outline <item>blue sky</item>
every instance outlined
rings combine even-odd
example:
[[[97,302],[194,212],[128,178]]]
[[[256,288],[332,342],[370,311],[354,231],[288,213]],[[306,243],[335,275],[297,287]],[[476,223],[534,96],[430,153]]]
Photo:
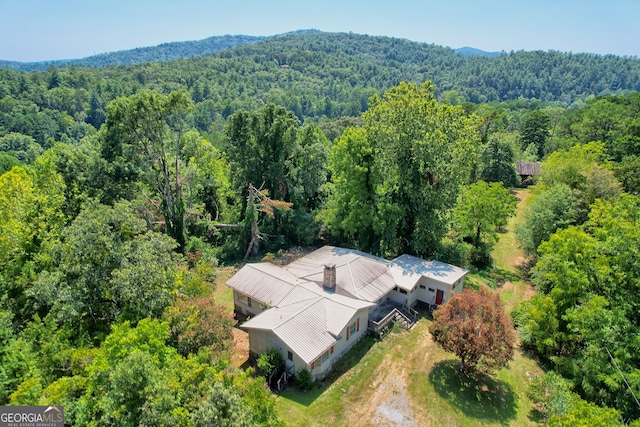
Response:
[[[488,51],[545,50],[640,56],[640,0],[425,0],[419,1],[397,0],[326,0],[310,2],[302,0],[175,0],[0,0],[0,60],[28,61],[79,58],[101,53],[154,45],[167,42],[203,39],[210,36],[227,34],[272,35],[300,29],[316,28],[323,31],[392,36],[456,48],[468,46]]]

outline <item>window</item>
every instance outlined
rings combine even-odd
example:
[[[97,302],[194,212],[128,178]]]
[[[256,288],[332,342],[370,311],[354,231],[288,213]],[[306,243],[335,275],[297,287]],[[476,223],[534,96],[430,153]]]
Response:
[[[432,288],[429,288],[428,291],[430,292],[434,292],[436,291]]]
[[[330,354],[333,354],[334,352],[334,346],[331,346],[330,350]]]
[[[349,328],[350,329],[350,333],[351,335],[355,333],[356,331],[356,322],[355,322],[351,324]]]
[[[407,292],[405,289],[399,289],[399,291],[401,294],[405,294],[406,296]]]
[[[426,289],[426,286],[422,285],[419,285],[420,289],[424,289],[422,290]]]
[[[322,364],[326,363],[329,359],[330,355],[329,351],[327,351],[322,355],[321,362]]]
[[[252,302],[251,298],[247,298],[247,303],[248,307],[252,307]]]
[[[237,294],[237,300],[238,302],[243,304],[247,304],[248,297],[242,294],[238,293]]]
[[[289,361],[293,361],[293,353],[290,351],[288,351],[287,354],[287,358]]]

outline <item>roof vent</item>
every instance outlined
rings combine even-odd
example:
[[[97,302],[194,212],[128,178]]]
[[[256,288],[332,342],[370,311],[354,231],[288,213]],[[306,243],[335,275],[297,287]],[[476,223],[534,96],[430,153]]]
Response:
[[[329,263],[324,265],[323,287],[329,290],[335,290],[336,284],[336,267],[334,263]]]

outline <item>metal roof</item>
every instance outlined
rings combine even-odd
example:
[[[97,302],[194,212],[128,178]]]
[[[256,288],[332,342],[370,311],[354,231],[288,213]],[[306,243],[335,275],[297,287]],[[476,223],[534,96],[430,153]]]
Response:
[[[338,339],[358,310],[367,308],[373,304],[355,300],[350,298],[332,294],[319,295],[312,299],[295,303],[282,307],[276,307],[261,313],[243,324],[242,328],[248,329],[267,330],[271,331],[283,341],[285,345],[303,359],[306,363],[310,363],[332,346]]]
[[[405,254],[393,260],[392,265],[398,269],[393,269],[395,277],[400,281],[404,282],[412,280],[414,275],[419,275],[444,283],[451,285],[468,273],[468,270],[449,264],[435,260],[428,261],[409,255]]]
[[[359,251],[329,246],[325,246],[298,260],[285,267],[286,270],[299,277],[322,286],[324,269],[324,264],[334,264],[336,268],[336,279],[337,293],[345,293],[366,301],[375,302],[385,295],[396,286],[393,276],[389,273],[389,261]]]
[[[540,175],[541,162],[516,162],[516,170],[519,175],[529,176],[536,175]]]
[[[260,263],[256,264],[247,264],[237,272],[227,281],[227,285],[239,292],[250,297],[255,300],[270,307],[276,306],[297,286],[299,279],[280,268],[270,263]]]
[[[243,324],[242,328],[271,331],[307,363],[311,363],[334,344],[358,310],[367,309],[396,286],[408,290],[412,290],[422,276],[447,284],[452,284],[465,275],[467,270],[438,261],[428,261],[408,255],[403,255],[390,262],[380,258],[354,250],[325,246],[285,267],[279,267],[269,263],[247,264],[226,283],[233,289],[271,307]],[[325,290],[323,286],[325,264],[334,264],[336,268],[336,290]]]

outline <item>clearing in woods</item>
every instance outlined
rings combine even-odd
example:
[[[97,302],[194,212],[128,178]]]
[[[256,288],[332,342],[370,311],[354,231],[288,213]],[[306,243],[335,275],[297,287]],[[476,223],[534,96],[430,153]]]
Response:
[[[453,354],[445,352],[432,341],[428,329],[430,318],[426,313],[411,331],[394,331],[379,342],[370,337],[364,339],[340,361],[329,378],[316,383],[310,392],[301,392],[293,385],[288,386],[277,398],[277,407],[280,418],[289,426],[407,426],[536,426],[531,417],[532,404],[525,395],[530,378],[543,372],[537,363],[518,347],[511,365],[492,376],[476,379],[463,378],[458,371],[458,361]],[[522,221],[522,211],[529,194],[529,190],[520,190],[515,193],[519,200],[517,216],[511,219],[493,253],[501,278],[497,289],[509,311],[519,302],[534,295],[530,285],[518,279],[518,271],[524,259],[515,242],[515,226]],[[233,310],[232,292],[224,285],[236,268],[223,268],[218,273],[216,294],[219,302]],[[244,365],[248,352],[248,341],[244,332],[239,329],[235,330],[236,348],[232,363],[236,366]]]

